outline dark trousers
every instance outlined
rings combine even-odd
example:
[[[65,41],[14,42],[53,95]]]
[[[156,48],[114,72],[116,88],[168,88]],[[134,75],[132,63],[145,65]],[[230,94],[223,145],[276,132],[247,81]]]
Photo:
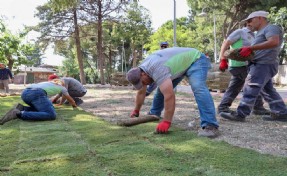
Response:
[[[246,66],[242,66],[244,67],[234,67],[230,69],[230,72],[232,76],[228,86],[218,107],[218,110],[224,110],[229,108],[234,100],[238,95],[242,89],[244,85],[248,72],[248,67]],[[263,108],[263,100],[261,96],[258,96],[258,98],[256,100],[254,108],[256,109],[260,109]]]
[[[272,113],[279,114],[287,114],[287,109],[285,104],[282,98],[273,86],[272,78],[277,74],[278,70],[278,64],[258,64],[254,63],[256,64],[251,64],[249,67],[249,72],[244,85],[243,92],[243,96],[237,109],[237,112],[239,116],[244,117],[248,116],[250,114],[253,107],[258,96],[261,94],[266,102],[268,102],[270,108]]]
[[[83,97],[86,93],[86,91],[84,92],[76,90],[68,90],[69,95],[74,99],[79,97]]]

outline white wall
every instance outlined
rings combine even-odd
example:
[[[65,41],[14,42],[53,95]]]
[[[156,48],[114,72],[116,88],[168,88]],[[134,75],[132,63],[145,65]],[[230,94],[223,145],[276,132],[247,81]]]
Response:
[[[273,79],[274,83],[281,85],[287,85],[287,65],[279,65],[278,72]]]

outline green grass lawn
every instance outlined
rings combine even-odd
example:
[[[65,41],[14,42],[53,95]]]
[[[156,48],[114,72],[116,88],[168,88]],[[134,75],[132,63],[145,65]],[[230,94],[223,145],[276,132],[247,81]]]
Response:
[[[198,176],[202,175],[221,176],[233,176],[237,175],[248,176],[280,176],[287,175],[287,158],[261,154],[251,150],[235,147],[224,142],[218,142],[210,139],[197,137],[195,133],[172,127],[169,135],[157,135],[153,133],[156,123],[148,123],[132,127],[122,127],[111,124],[80,109],[75,111],[69,106],[57,107],[58,115],[56,121],[34,122],[15,120],[7,123],[0,127],[0,175],[19,176],[40,176],[44,175],[51,176],[60,176],[65,175],[70,176],[121,175],[142,176],[169,175],[181,176],[185,175]],[[0,113],[1,117],[15,104],[20,101],[20,97],[0,97]]]

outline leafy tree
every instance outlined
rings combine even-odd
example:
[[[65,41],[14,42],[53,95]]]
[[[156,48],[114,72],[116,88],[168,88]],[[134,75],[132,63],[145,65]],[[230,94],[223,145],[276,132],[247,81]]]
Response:
[[[127,3],[124,1],[104,0],[106,1],[100,0],[89,0],[87,1],[82,1],[84,2],[81,7],[89,16],[86,20],[87,21],[91,24],[91,23],[96,24],[97,30],[97,42],[96,44],[97,48],[98,64],[100,72],[100,76],[101,84],[105,84],[104,73],[104,69],[105,59],[104,50],[103,45],[104,47],[103,34],[103,23],[106,21],[118,21],[122,17],[121,13],[122,13]]]
[[[152,31],[150,17],[147,9],[145,9],[142,5],[141,7],[138,3],[134,3],[130,5],[130,9],[128,10],[126,18],[124,18],[124,22],[122,28],[121,28],[123,33],[122,33],[125,39],[124,40],[128,43],[129,43],[131,51],[131,58],[132,66],[135,67],[138,63],[138,59],[140,59],[142,54],[143,45],[147,42],[148,42],[148,38],[151,34],[151,29]]]
[[[84,73],[82,53],[81,48],[79,28],[78,19],[78,11],[79,1],[75,0],[69,1],[64,0],[62,1],[56,0],[52,0],[47,3],[37,8],[38,12],[37,11],[36,15],[41,21],[34,29],[42,34],[41,35],[40,40],[44,46],[47,46],[49,43],[64,40],[69,37],[73,37],[75,41],[76,52],[80,73],[80,79],[82,84],[86,84],[85,73]]]
[[[28,43],[24,44],[24,38],[27,33],[27,32],[20,33],[15,35],[10,32],[5,26],[6,25],[2,22],[1,21],[0,42],[0,62],[6,63],[11,70],[13,66],[18,66],[22,64],[29,65],[39,65],[41,62],[42,53],[39,49],[36,44]]]
[[[270,10],[269,18],[271,22],[272,23],[281,26],[284,32],[285,32],[283,42],[279,56],[280,59],[279,64],[281,64],[282,65],[284,60],[286,60],[287,62],[287,46],[286,48],[287,43],[286,38],[287,40],[287,32],[286,34],[287,26],[287,8],[285,7],[279,9],[276,7],[272,7]]]
[[[217,31],[221,31],[221,35],[223,39],[227,36],[239,26],[241,21],[249,14],[254,11],[259,10],[264,10],[269,11],[270,8],[274,6],[279,7],[286,7],[287,5],[287,1],[285,0],[247,0],[249,1],[241,0],[237,1],[233,0],[211,1],[213,0],[201,0],[195,1],[191,0],[187,0],[188,4],[191,8],[193,11],[195,15],[197,15],[201,12],[205,12],[211,14],[211,15],[220,16],[220,19],[222,19],[222,22],[220,26],[218,26],[219,30]]]

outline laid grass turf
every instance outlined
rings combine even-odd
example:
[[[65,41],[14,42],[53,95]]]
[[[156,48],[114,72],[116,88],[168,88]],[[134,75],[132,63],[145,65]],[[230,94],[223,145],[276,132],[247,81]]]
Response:
[[[34,122],[15,120],[7,123],[0,127],[0,175],[19,176],[40,176],[45,175],[54,176],[71,175],[75,176],[116,175],[149,176],[160,175],[164,176],[169,175],[187,175],[198,176],[202,175],[221,176],[232,176],[236,175],[249,176],[266,176],[287,175],[287,158],[261,154],[254,151],[232,146],[224,142],[218,142],[210,139],[197,137],[195,133],[172,127],[169,135],[158,135],[152,134],[157,123],[149,123],[131,127],[122,127],[111,124],[80,109],[74,111],[70,106],[57,107],[58,118],[54,121]],[[15,103],[20,101],[20,97],[6,97],[0,99],[0,115],[3,116]]]

